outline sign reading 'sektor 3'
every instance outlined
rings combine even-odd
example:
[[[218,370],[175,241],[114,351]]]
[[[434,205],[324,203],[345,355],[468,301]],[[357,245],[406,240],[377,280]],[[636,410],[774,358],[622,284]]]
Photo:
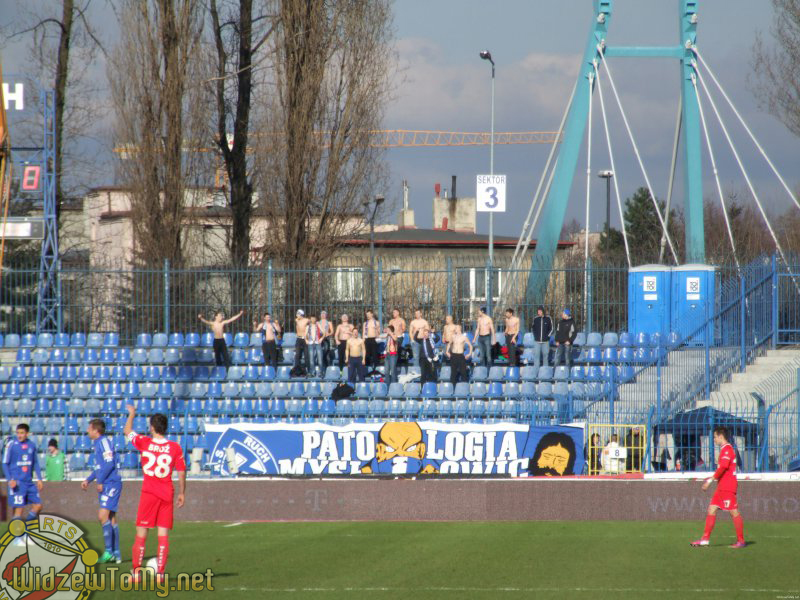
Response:
[[[315,423],[293,424],[256,424],[242,423],[230,425],[205,424],[212,471],[218,475],[328,475],[351,474],[441,474],[535,476],[558,476],[580,474],[584,466],[584,429],[580,426],[532,426],[508,423],[484,424],[455,424],[431,422],[402,422],[389,421],[381,423],[354,423],[338,426]]]

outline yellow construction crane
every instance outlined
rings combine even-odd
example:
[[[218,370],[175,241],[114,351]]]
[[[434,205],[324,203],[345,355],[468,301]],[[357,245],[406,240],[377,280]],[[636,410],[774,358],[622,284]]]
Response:
[[[378,148],[448,147],[489,145],[491,138],[491,132],[468,132],[425,130],[412,130],[396,129],[394,130],[378,130],[370,131],[370,146]],[[560,140],[558,131],[530,131],[526,132],[494,132],[494,143],[499,145],[522,144],[552,144]],[[215,186],[220,187],[226,180],[227,176],[224,167],[217,167],[215,175]],[[124,159],[130,153],[135,152],[135,148],[125,144],[113,150]],[[194,151],[201,152],[214,152],[213,148],[199,147]],[[323,140],[327,139],[326,132],[318,132],[318,136]],[[233,144],[230,138],[229,143]]]

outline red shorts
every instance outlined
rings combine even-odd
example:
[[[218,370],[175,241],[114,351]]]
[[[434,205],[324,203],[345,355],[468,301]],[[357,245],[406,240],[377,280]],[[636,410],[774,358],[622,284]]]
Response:
[[[715,506],[723,510],[729,511],[734,510],[738,510],[738,507],[736,494],[737,493],[718,489],[715,492],[710,503],[711,506]]]
[[[143,492],[140,497],[137,515],[136,526],[147,528],[162,527],[168,529],[172,529],[173,525],[173,504],[172,500],[164,500],[152,494]]]

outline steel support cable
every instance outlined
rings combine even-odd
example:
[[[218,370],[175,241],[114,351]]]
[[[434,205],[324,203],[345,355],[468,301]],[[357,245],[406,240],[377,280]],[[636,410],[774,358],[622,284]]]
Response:
[[[550,151],[527,215],[510,264],[508,278],[501,292],[499,306],[507,306],[508,295],[516,288],[517,275],[528,249],[544,203],[551,186],[557,163],[557,157],[554,162],[558,141],[562,137],[566,121],[571,108],[577,86],[577,78],[558,129],[558,133]]]
[[[620,215],[623,238],[628,266],[632,266],[623,210],[619,190],[617,171],[615,164],[608,125],[603,93],[597,64],[594,69],[600,101],[601,111],[603,119],[605,133],[611,166],[614,175],[613,180],[618,210]]]
[[[664,218],[667,229],[669,224],[671,206],[674,184],[682,123],[683,101],[682,96],[679,96],[679,100],[673,146],[673,151],[671,161]],[[659,251],[659,263],[663,263],[664,256],[666,245],[666,237],[662,234]]]
[[[589,288],[588,284],[589,270],[589,256],[590,204],[591,174],[592,142],[593,89],[594,77],[594,73],[590,73],[588,90],[589,98],[589,104],[587,128],[587,155],[586,178],[586,198],[585,215],[584,246],[584,323],[589,323],[588,312],[588,300]]]
[[[718,196],[722,209],[728,236],[730,242],[737,271],[741,275],[741,270],[734,238],[730,221],[727,211],[714,153],[710,138],[702,102],[701,98],[697,85],[697,77],[693,73],[692,78],[692,83],[697,97],[699,114],[711,163],[716,185]]]
[[[742,174],[747,184],[749,190],[754,199],[762,217],[775,244],[776,248],[785,264],[789,265],[784,252],[766,213],[744,165],[726,126],[712,97],[703,77],[695,63],[694,68],[695,72],[703,90],[713,110],[732,152]]]
[[[703,58],[696,46],[692,48],[694,54],[698,58],[705,69],[747,133],[756,146],[762,156],[768,164],[797,208],[800,209],[800,202],[792,191],[763,148],[739,112],[705,60]],[[695,70],[697,71],[696,65]]]
[[[627,132],[643,176],[661,226],[674,259],[676,266],[678,263],[677,254],[657,202],[648,176],[625,112],[622,105],[607,61],[605,58],[602,45],[598,44],[598,51],[607,73],[610,84],[618,106]]]

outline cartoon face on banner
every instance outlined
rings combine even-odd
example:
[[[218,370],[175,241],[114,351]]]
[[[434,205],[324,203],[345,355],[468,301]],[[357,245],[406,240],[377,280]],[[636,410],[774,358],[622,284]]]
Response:
[[[423,433],[418,423],[414,422],[388,422],[381,429],[378,436],[379,440],[376,446],[375,458],[360,469],[362,473],[398,473],[402,474],[417,473],[438,473],[438,466],[431,461],[425,461],[426,446],[423,440]]]
[[[537,445],[529,466],[530,474],[536,476],[557,476],[572,475],[576,458],[576,450],[573,438],[565,433],[557,432],[550,432],[541,437]]]

